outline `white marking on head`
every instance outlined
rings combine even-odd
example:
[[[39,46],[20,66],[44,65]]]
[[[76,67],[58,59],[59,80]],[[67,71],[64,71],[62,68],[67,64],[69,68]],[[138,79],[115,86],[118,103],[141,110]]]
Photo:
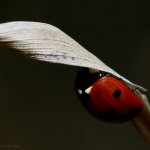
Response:
[[[80,95],[82,94],[82,90],[79,89],[77,90]]]
[[[104,75],[101,73],[100,72],[99,77],[102,77]]]
[[[85,90],[85,93],[90,94],[92,86],[91,86]]]

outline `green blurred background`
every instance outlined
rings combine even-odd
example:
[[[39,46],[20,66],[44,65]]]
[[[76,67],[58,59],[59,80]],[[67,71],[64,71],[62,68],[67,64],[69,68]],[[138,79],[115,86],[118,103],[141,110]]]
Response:
[[[150,148],[130,122],[116,125],[112,124],[108,124],[95,119],[83,108],[76,96],[74,89],[74,81],[76,74],[77,68],[75,67],[53,64],[29,60],[19,55],[8,49],[0,48],[0,112],[0,149],[38,150],[106,150],[149,150]],[[130,80],[145,87],[150,91],[150,70],[149,66],[150,62],[150,2],[146,1],[126,0],[127,1],[109,0],[105,1],[75,0],[14,0],[10,1],[6,0],[1,2],[0,7],[0,22],[17,21],[17,20],[36,21],[44,22],[55,25],[73,38],[101,59],[107,64],[124,76]]]

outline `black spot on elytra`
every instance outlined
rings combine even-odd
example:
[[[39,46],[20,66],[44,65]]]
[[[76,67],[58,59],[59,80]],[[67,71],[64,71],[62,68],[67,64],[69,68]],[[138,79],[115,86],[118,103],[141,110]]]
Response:
[[[116,100],[117,99],[119,98],[121,94],[121,90],[117,90],[119,89],[115,90],[114,94],[113,92],[113,96]]]
[[[138,115],[141,111],[141,109],[137,108],[133,110],[132,110],[130,114],[132,115],[130,115],[131,117],[132,118]]]
[[[110,121],[115,119],[115,111],[114,110],[110,108],[109,110],[108,108],[107,112],[106,110],[102,117],[104,120],[107,119],[107,121]]]

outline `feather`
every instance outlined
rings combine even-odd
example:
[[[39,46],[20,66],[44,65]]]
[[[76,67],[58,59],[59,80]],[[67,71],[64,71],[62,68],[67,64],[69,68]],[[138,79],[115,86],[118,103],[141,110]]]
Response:
[[[45,61],[51,63],[57,63],[76,66],[85,67],[106,72],[115,76],[122,79],[127,85],[128,86],[133,89],[137,89],[137,88],[143,91],[147,90],[142,87],[132,83],[128,80],[123,77],[116,72],[91,53],[84,48],[78,43],[59,29],[51,25],[43,23],[35,22],[19,21],[15,21],[17,22],[12,22],[4,23],[0,24],[0,45],[8,47],[17,50],[27,57],[30,58],[38,60]]]

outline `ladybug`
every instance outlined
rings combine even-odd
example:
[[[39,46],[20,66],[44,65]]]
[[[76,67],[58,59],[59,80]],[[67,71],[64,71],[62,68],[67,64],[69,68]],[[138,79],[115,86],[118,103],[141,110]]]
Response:
[[[133,90],[126,85],[123,81],[123,80],[105,72],[99,71],[91,71],[90,69],[86,68],[79,68],[76,78],[76,91],[79,98],[81,102],[84,106],[91,114],[97,118],[106,122],[115,123],[124,122],[134,118],[135,116],[139,114],[144,106],[142,101],[140,99],[134,92],[134,90]]]

